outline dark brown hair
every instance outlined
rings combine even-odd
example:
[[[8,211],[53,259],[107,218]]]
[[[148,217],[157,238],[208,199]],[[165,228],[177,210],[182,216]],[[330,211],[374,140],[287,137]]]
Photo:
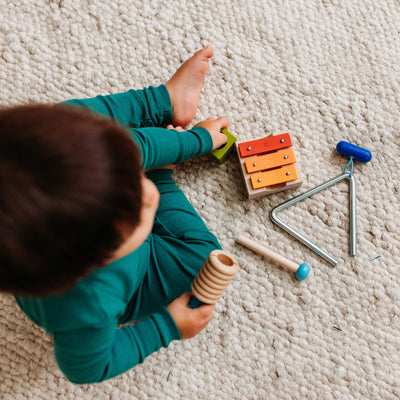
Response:
[[[98,117],[88,111],[83,112],[70,106],[57,106],[37,105],[8,108],[0,110],[0,291],[26,296],[43,296],[66,290],[91,269],[103,265],[124,240],[117,224],[122,222],[130,224],[133,230],[139,222],[142,197],[141,181],[142,171],[139,149],[127,131],[110,120]]]

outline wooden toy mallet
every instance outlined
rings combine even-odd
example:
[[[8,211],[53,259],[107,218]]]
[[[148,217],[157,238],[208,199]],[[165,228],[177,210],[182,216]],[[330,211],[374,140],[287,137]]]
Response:
[[[214,304],[218,301],[233,278],[239,269],[238,263],[232,255],[225,251],[221,250],[213,250],[210,254],[191,285],[191,289],[193,296],[189,302],[189,306],[193,309],[198,307],[203,304]]]
[[[296,278],[299,280],[304,280],[308,275],[310,271],[310,266],[305,263],[299,265],[294,262],[289,260],[286,258],[259,244],[248,238],[243,235],[239,235],[237,242],[242,245],[252,250],[276,263],[293,272],[295,272]]]

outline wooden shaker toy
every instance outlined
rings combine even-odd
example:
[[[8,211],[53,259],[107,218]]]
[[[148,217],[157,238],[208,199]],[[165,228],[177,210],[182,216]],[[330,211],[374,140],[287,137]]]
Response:
[[[188,305],[193,309],[205,304],[215,304],[222,296],[225,290],[239,269],[238,263],[234,257],[226,251],[220,250],[213,250],[210,254],[191,285],[191,289],[193,296]]]

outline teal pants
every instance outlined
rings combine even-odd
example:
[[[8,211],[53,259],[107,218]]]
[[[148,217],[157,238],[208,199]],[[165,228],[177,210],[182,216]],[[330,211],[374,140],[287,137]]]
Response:
[[[135,295],[131,300],[128,307],[131,320],[139,320],[159,311],[185,292],[189,291],[192,282],[212,250],[222,249],[215,236],[211,233],[184,194],[176,185],[172,177],[173,171],[166,169],[155,169],[146,173],[147,177],[154,182],[160,193],[160,200],[152,232],[146,241],[142,246],[149,247],[150,251],[146,275]],[[156,104],[153,100],[151,108],[148,103],[140,111],[140,120],[131,124],[136,128],[140,128],[142,132],[153,129],[149,126],[153,125],[150,115],[157,115],[154,125],[164,125],[170,123],[170,113],[159,111],[168,108],[169,104]],[[141,128],[139,121],[146,121],[147,128]],[[160,119],[160,115],[167,116],[164,120]],[[135,136],[136,131],[132,130],[131,135]],[[166,149],[159,149],[159,151],[169,151]],[[138,104],[144,104],[141,100]]]

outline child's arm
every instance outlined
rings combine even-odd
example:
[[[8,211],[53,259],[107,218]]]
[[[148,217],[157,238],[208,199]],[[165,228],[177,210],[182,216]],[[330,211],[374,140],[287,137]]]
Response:
[[[60,104],[68,104],[90,109],[96,113],[105,116],[110,117],[120,124],[125,126],[130,125],[130,132],[142,151],[144,169],[150,169],[159,168],[171,164],[177,164],[185,160],[208,153],[226,142],[226,136],[220,133],[220,129],[226,128],[228,123],[225,118],[209,119],[198,124],[189,131],[181,132],[154,127],[170,123],[172,119],[172,109],[169,95],[166,86],[162,85],[156,88],[151,87],[140,90],[133,90],[123,93],[80,100],[70,100]]]
[[[87,99],[75,99],[66,101],[60,104],[72,105],[89,108],[97,114],[111,118],[121,125],[125,126],[129,125],[135,127],[161,126],[172,122],[172,110],[170,98],[166,86],[162,85],[158,87],[151,86],[142,90],[131,90],[122,93],[96,97]]]
[[[171,164],[177,164],[183,161],[202,155],[206,154],[226,143],[227,137],[221,133],[221,129],[228,126],[228,120],[224,117],[213,119],[209,119],[201,122],[191,129],[187,131],[183,131],[171,129],[155,128],[150,128],[134,129],[130,131],[141,151],[143,159],[143,167],[145,170],[159,168]]]
[[[136,129],[132,132],[132,136],[138,145],[142,155],[143,169],[146,170],[159,168],[171,164],[177,164],[184,161],[201,155],[208,154],[212,149],[212,140],[209,133],[203,128],[198,127],[188,131],[181,132],[159,128],[150,128]]]
[[[143,362],[146,357],[162,347],[167,347],[172,340],[181,339],[180,333],[170,313],[165,308],[161,313],[153,315],[149,318],[136,324],[116,329],[116,322],[111,322],[104,326],[94,327],[66,332],[56,333],[54,337],[55,351],[56,358],[59,366],[68,379],[75,383],[81,384],[99,382],[116,376]]]

